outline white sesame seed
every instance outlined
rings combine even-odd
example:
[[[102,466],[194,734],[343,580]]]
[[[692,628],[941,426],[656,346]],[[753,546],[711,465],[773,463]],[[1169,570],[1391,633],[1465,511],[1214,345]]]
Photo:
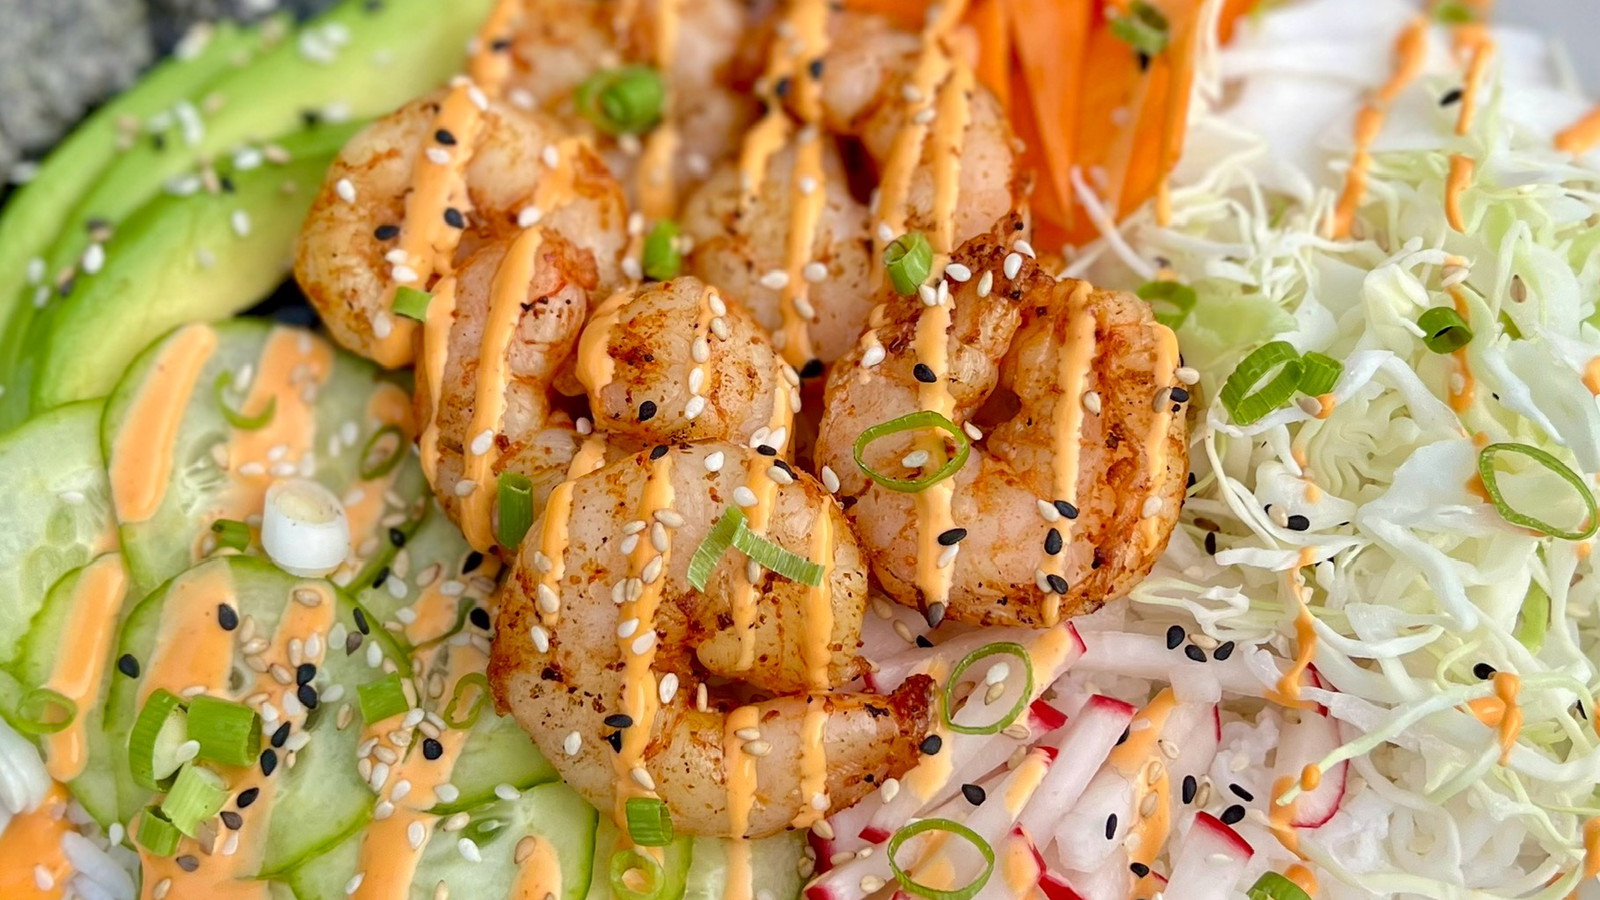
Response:
[[[470,447],[471,453],[477,456],[481,456],[489,452],[493,445],[494,433],[492,429],[485,429],[473,438]]]
[[[696,363],[705,363],[709,358],[709,343],[704,336],[700,336],[695,338],[691,346],[691,356]]]
[[[763,740],[755,740],[745,743],[742,747],[743,751],[750,756],[763,757],[769,755],[772,748],[770,743]]]
[[[430,147],[425,151],[425,155],[428,160],[438,165],[448,165],[451,160],[451,156],[449,152],[443,148],[439,147]]]
[[[794,483],[794,478],[790,475],[788,471],[777,465],[773,465],[768,468],[767,473],[768,477],[779,485],[789,485]]]
[[[704,460],[703,464],[706,470],[713,473],[718,472],[722,469],[725,461],[725,456],[724,452],[719,450],[707,455]]]
[[[407,835],[408,843],[413,850],[420,849],[426,838],[426,828],[421,821],[414,821],[407,827]]]
[[[478,845],[468,838],[463,837],[457,843],[458,851],[463,858],[470,862],[477,863],[483,861]]]
[[[831,493],[836,493],[840,488],[840,482],[836,473],[829,466],[824,465],[821,470],[821,481],[826,490]]]
[[[543,626],[535,624],[529,630],[530,637],[537,651],[544,654],[549,651],[549,634]]]
[[[587,417],[579,417],[575,424],[576,429],[579,435],[587,436],[593,433],[593,421]]]
[[[640,574],[641,580],[646,584],[652,584],[661,576],[664,566],[664,557],[660,556],[653,556],[645,565]]]
[[[758,501],[756,495],[747,487],[742,485],[735,488],[733,494],[733,498],[736,504],[742,507],[748,508],[756,505]]]
[[[537,604],[540,611],[546,614],[552,614],[559,611],[559,598],[554,589],[548,584],[540,582],[537,593]]]
[[[1053,591],[1048,578],[1048,574],[1041,569],[1035,571],[1035,583],[1037,588],[1042,592],[1051,593]]]
[[[543,212],[538,206],[528,206],[519,211],[517,217],[517,223],[518,227],[526,229],[531,227],[539,223],[543,216]]]
[[[1041,499],[1036,501],[1038,510],[1041,516],[1046,522],[1053,523],[1058,521],[1062,518],[1060,512],[1051,502]]]
[[[931,105],[918,111],[912,118],[912,122],[917,125],[927,125],[933,122],[936,115],[936,111]]]
[[[880,890],[885,886],[885,881],[881,878],[870,874],[862,877],[859,883],[860,888],[864,893],[869,894],[875,893]]]
[[[668,528],[680,528],[686,526],[686,519],[679,513],[671,509],[662,508],[657,510],[653,513],[653,517],[659,522]]]
[[[506,783],[501,783],[495,787],[494,792],[499,799],[506,801],[513,801],[518,799],[522,796],[521,792],[511,785]]]
[[[959,553],[960,549],[960,544],[953,544],[943,548],[936,562],[937,568],[942,569],[947,568],[952,564]]]
[[[819,283],[825,281],[828,276],[828,269],[826,265],[819,261],[811,261],[805,265],[802,271],[802,275],[805,280],[810,283]]]
[[[1017,251],[1031,258],[1036,258],[1036,254],[1034,249],[1028,241],[1019,239],[1013,244],[1013,248]]]
[[[416,271],[408,265],[395,265],[391,271],[391,278],[396,282],[402,284],[410,284],[418,281],[419,277]]]
[[[816,312],[815,308],[805,296],[795,296],[792,301],[792,305],[797,315],[803,319],[812,320],[816,319]]]
[[[230,219],[231,226],[236,235],[241,238],[247,237],[251,232],[251,219],[249,214],[246,210],[238,209],[232,212]]]
[[[715,317],[710,322],[710,329],[715,337],[724,341],[728,340],[731,334],[731,331],[725,319],[720,317]]]
[[[1003,273],[1008,280],[1015,279],[1020,272],[1023,260],[1022,256],[1015,252],[1011,252],[1005,259],[1003,265]]]
[[[1183,384],[1192,386],[1200,381],[1200,374],[1198,370],[1192,367],[1184,366],[1176,369],[1174,374],[1178,381]]]
[[[917,468],[926,464],[929,460],[929,453],[925,450],[917,450],[906,455],[901,461],[904,466],[908,468]]]
[[[636,766],[631,770],[630,774],[635,783],[646,790],[653,791],[657,788],[653,778],[645,768]]]
[[[454,487],[453,491],[457,497],[465,497],[473,493],[477,487],[476,481],[469,479],[460,479]]]
[[[1143,517],[1148,518],[1155,516],[1161,512],[1164,504],[1162,499],[1156,496],[1152,496],[1145,499],[1141,512]]]
[[[937,306],[939,302],[937,293],[931,285],[923,284],[918,287],[918,295],[924,305],[930,307]]]
[[[759,281],[761,286],[772,290],[780,290],[787,286],[789,282],[789,276],[787,272],[779,269],[773,269],[762,275]]]
[[[575,756],[581,750],[582,739],[581,735],[578,731],[574,730],[567,735],[563,744],[563,749],[566,755],[571,756]]]
[[[39,890],[47,892],[52,890],[55,886],[55,879],[51,872],[42,864],[36,864],[33,869],[34,883]]]
[[[993,284],[993,274],[992,270],[986,270],[980,278],[978,286],[978,297],[985,298],[991,293]]]
[[[662,676],[658,686],[658,695],[661,703],[665,705],[671,702],[675,696],[679,686],[679,680],[677,674],[669,672]]]
[[[642,655],[647,653],[654,648],[657,638],[657,633],[652,630],[647,632],[635,639],[631,646],[632,651],[636,655]]]
[[[434,788],[435,795],[438,800],[444,803],[452,803],[459,798],[459,789],[453,785],[448,783],[442,783]]]
[[[965,422],[962,426],[964,433],[972,440],[977,441],[983,439],[983,432],[977,426],[970,422]]]
[[[619,638],[626,639],[631,637],[636,633],[639,626],[639,619],[635,617],[624,620],[617,625],[616,633]]]
[[[659,522],[655,522],[650,528],[650,535],[652,546],[658,553],[666,553],[670,546],[670,540],[665,526]]]
[[[621,529],[621,533],[628,536],[640,534],[646,529],[647,523],[642,520],[634,519],[624,524]]]
[[[354,203],[356,199],[356,194],[355,187],[348,178],[340,178],[335,185],[335,190],[340,199],[348,203]]]
[[[91,243],[82,254],[81,265],[83,273],[91,275],[96,274],[102,267],[105,261],[105,250],[103,245],[99,243]]]
[[[552,144],[545,147],[541,153],[541,160],[548,168],[555,168],[560,165],[561,159],[560,154],[556,146]]]
[[[886,351],[881,345],[875,344],[867,348],[862,357],[861,365],[868,368],[875,367],[883,362],[886,357]]]
[[[196,740],[188,740],[178,746],[174,754],[174,760],[180,763],[185,763],[194,759],[198,754],[200,750],[200,743]]]
[[[1088,390],[1083,393],[1081,400],[1084,407],[1091,415],[1099,415],[1102,410],[1102,399],[1099,393],[1093,390]]]
[[[692,421],[696,419],[705,412],[708,400],[703,396],[695,394],[686,401],[684,409],[684,414],[685,418]]]

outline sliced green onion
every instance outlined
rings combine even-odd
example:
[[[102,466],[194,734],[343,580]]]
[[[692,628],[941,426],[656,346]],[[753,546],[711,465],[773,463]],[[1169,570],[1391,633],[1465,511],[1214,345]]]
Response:
[[[373,433],[365,443],[361,452],[358,474],[362,480],[372,480],[385,476],[397,466],[403,457],[406,442],[404,433],[397,425],[385,425]]]
[[[528,477],[520,473],[507,471],[500,473],[498,480],[498,514],[496,537],[501,546],[510,549],[518,548],[533,522],[533,485]]]
[[[648,66],[628,66],[600,71],[578,86],[574,97],[578,112],[603,132],[614,135],[645,133],[660,120],[665,100],[665,87],[660,74]]]
[[[929,900],[969,900],[980,892],[993,873],[996,857],[994,850],[979,834],[966,826],[948,819],[932,818],[918,821],[899,830],[890,838],[886,852],[889,865],[896,879],[906,891]],[[951,890],[938,889],[918,883],[900,866],[896,858],[898,852],[905,842],[916,836],[931,831],[943,831],[961,838],[976,848],[987,862],[983,871],[965,886]]]
[[[732,545],[735,535],[745,528],[745,516],[739,508],[730,505],[719,519],[696,550],[690,561],[688,571],[690,584],[698,590],[704,591],[712,572],[721,558]]]
[[[153,855],[159,857],[170,857],[176,850],[182,835],[178,828],[164,816],[157,808],[152,806],[145,809],[141,815],[136,836],[138,843]]]
[[[741,523],[733,538],[733,546],[760,566],[792,581],[815,587],[821,585],[824,572],[823,566],[783,548],[770,540],[749,530],[745,523]]]
[[[130,731],[128,743],[128,763],[135,782],[148,790],[159,791],[171,786],[170,780],[181,764],[177,757],[179,747],[187,741],[187,712],[179,697],[163,688],[151,693]]]
[[[1158,322],[1174,330],[1179,329],[1197,304],[1197,295],[1192,287],[1175,281],[1160,280],[1148,282],[1136,290],[1137,296],[1149,302]]]
[[[397,314],[419,322],[426,320],[428,308],[433,297],[427,292],[407,286],[400,286],[396,292],[393,303],[393,310]]]
[[[947,680],[943,692],[943,712],[945,723],[952,731],[965,734],[994,734],[1000,732],[1017,720],[1027,708],[1031,700],[1034,686],[1034,672],[1031,656],[1025,647],[1015,642],[996,642],[979,648],[971,652],[954,667]],[[1011,655],[1021,662],[1025,678],[1024,686],[1012,708],[1000,719],[990,725],[972,726],[957,724],[954,720],[956,701],[954,691],[962,676],[971,666],[984,659],[998,654]]]
[[[1547,452],[1526,444],[1506,442],[1487,445],[1479,453],[1478,470],[1486,491],[1500,515],[1508,522],[1554,537],[1572,541],[1582,541],[1594,536],[1600,528],[1596,499],[1581,477],[1558,459]],[[1498,483],[1498,474],[1495,468],[1495,459],[1502,453],[1516,454],[1528,457],[1571,486],[1578,495],[1586,510],[1586,520],[1580,531],[1568,530],[1513,509],[1505,499]]]
[[[214,816],[223,808],[230,794],[229,788],[220,776],[205,767],[190,764],[181,768],[174,784],[161,804],[161,810],[169,822],[185,835],[194,837],[202,823]]]
[[[682,256],[679,246],[680,227],[672,220],[664,220],[655,224],[645,240],[642,252],[642,270],[646,278],[657,281],[666,281],[678,276],[682,263]]]
[[[964,431],[938,412],[926,410],[908,414],[866,429],[856,440],[854,446],[854,458],[859,468],[876,483],[890,490],[907,493],[916,493],[952,476],[963,467],[970,454],[971,440]],[[957,450],[939,470],[916,479],[901,479],[881,474],[869,467],[864,460],[865,449],[874,442],[884,437],[925,428],[940,428],[955,438]]]
[[[619,900],[658,900],[663,896],[666,885],[662,866],[650,856],[633,849],[614,852],[610,862],[609,879],[613,894]]]
[[[1248,892],[1248,900],[1312,900],[1304,890],[1284,876],[1275,872],[1265,872],[1251,887]]]
[[[1334,389],[1343,371],[1343,363],[1317,352],[1308,352],[1301,358],[1304,369],[1299,387],[1301,393],[1314,397],[1329,393]]]
[[[674,840],[674,830],[670,813],[665,802],[659,798],[645,797],[630,797],[625,804],[625,813],[630,837],[636,845],[652,847],[666,846]]]
[[[1126,13],[1110,19],[1110,30],[1112,35],[1128,44],[1145,58],[1154,57],[1166,49],[1170,40],[1170,25],[1165,15],[1151,4],[1142,0],[1133,0]]]
[[[216,536],[218,546],[242,551],[248,548],[251,538],[251,533],[247,524],[241,521],[226,519],[220,519],[212,523],[211,530]]]
[[[247,416],[231,406],[227,400],[227,392],[231,390],[233,378],[233,372],[224,369],[217,377],[214,383],[214,394],[215,400],[223,416],[233,428],[244,430],[258,430],[271,422],[276,412],[277,397],[271,397],[261,412],[253,416]]]
[[[200,743],[198,758],[231,766],[248,766],[254,762],[260,750],[261,720],[254,710],[240,703],[204,695],[197,695],[189,701],[187,724],[187,737]]]
[[[361,685],[357,688],[358,702],[364,722],[370,725],[410,710],[410,703],[406,697],[401,676],[396,673],[390,673],[379,680]]]
[[[1517,640],[1530,652],[1536,654],[1541,650],[1548,631],[1550,614],[1550,598],[1546,591],[1536,583],[1531,583],[1520,612],[1519,620],[1514,634]]]
[[[1433,15],[1436,22],[1446,25],[1464,25],[1471,24],[1477,21],[1477,14],[1469,5],[1461,0],[1440,0],[1433,9]]]
[[[54,690],[38,686],[27,692],[22,698],[16,713],[16,725],[19,731],[36,735],[52,734],[67,728],[76,718],[78,711],[77,705],[73,700]]]
[[[479,671],[465,675],[457,681],[450,700],[443,712],[443,719],[448,727],[459,730],[470,730],[476,723],[488,701],[489,693],[486,676]],[[478,689],[471,706],[462,714],[459,708],[460,704],[468,689],[474,686]]]
[[[1243,360],[1227,380],[1220,394],[1222,402],[1235,422],[1240,425],[1248,425],[1259,420],[1291,399],[1303,380],[1305,365],[1293,346],[1283,341],[1274,341],[1256,349]],[[1275,368],[1279,373],[1269,379]]]
[[[1424,312],[1418,319],[1417,324],[1424,332],[1423,342],[1430,351],[1439,354],[1448,354],[1465,346],[1473,339],[1474,334],[1463,318],[1454,309],[1447,307],[1433,307]]]
[[[933,254],[931,246],[925,236],[919,232],[910,232],[894,240],[885,250],[883,260],[896,293],[907,296],[914,295],[931,274]]]

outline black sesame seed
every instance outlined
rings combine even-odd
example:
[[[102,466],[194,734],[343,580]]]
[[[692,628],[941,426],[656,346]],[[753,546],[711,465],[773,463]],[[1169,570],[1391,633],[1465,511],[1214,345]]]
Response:
[[[776,457],[778,453],[776,448],[766,444],[756,447],[758,454],[769,457]]]
[[[352,655],[362,646],[363,640],[363,636],[358,632],[351,632],[346,635],[345,642],[345,649],[347,656]]]
[[[1142,73],[1148,70],[1152,62],[1152,57],[1147,53],[1143,51],[1139,51],[1137,55],[1137,59],[1139,67]]]
[[[957,544],[967,537],[968,532],[966,528],[955,527],[947,530],[938,535],[937,540],[938,544],[942,546],[951,546]]]
[[[1058,529],[1053,527],[1048,530],[1044,543],[1045,552],[1049,555],[1056,555],[1060,553],[1063,548],[1063,539]]]
[[[1287,516],[1286,523],[1286,527],[1293,531],[1302,532],[1308,530],[1310,526],[1309,520],[1306,516],[1297,514]]]
[[[965,799],[973,806],[979,806],[983,804],[987,798],[986,792],[980,785],[968,783],[962,785],[961,791]]]
[[[1185,629],[1179,625],[1171,625],[1166,632],[1166,645],[1169,650],[1175,649],[1183,643],[1187,636]]]
[[[229,604],[222,603],[217,605],[217,617],[219,626],[227,631],[233,631],[239,626],[239,619],[237,611]]]
[[[243,819],[236,811],[226,810],[220,813],[220,817],[225,827],[231,830],[239,830],[243,824]]]
[[[308,710],[312,710],[316,709],[320,702],[318,693],[312,685],[305,684],[300,686],[297,690],[296,696],[304,707]]]
[[[787,77],[783,77],[778,80],[774,87],[774,92],[777,97],[786,97],[790,91],[791,87],[791,80]]]
[[[1177,403],[1184,403],[1190,401],[1190,394],[1186,389],[1179,387],[1174,387],[1169,389],[1169,396],[1171,400]]]
[[[1131,726],[1125,728],[1117,740],[1116,745],[1120,746],[1126,742],[1131,735]]]
[[[436,141],[440,144],[448,146],[454,146],[457,142],[455,136],[448,129],[438,129],[434,136]]]
[[[1047,574],[1047,581],[1052,591],[1056,594],[1065,596],[1069,590],[1069,584],[1064,577],[1056,574]]]
[[[468,574],[474,571],[482,564],[484,557],[482,553],[477,551],[472,551],[466,557],[462,566],[462,574]]]
[[[232,194],[236,192],[236,187],[233,180],[230,176],[224,175],[219,177],[219,187],[222,193],[227,194]]]
[[[914,643],[920,648],[928,649],[934,646],[931,640],[924,635],[916,635]]]
[[[372,589],[381,588],[386,581],[390,574],[390,568],[386,566],[381,568],[375,574],[372,583]]]
[[[315,678],[317,671],[317,667],[311,663],[301,663],[296,668],[296,685],[304,685],[309,683]]]
[[[1575,702],[1575,709],[1579,717],[1587,720],[1588,717],[1583,701],[1579,700]]]
[[[432,761],[437,760],[442,757],[444,750],[443,746],[437,739],[431,738],[425,738],[422,743],[422,751],[425,759]]]
[[[300,111],[300,117],[304,126],[308,128],[317,126],[321,121],[321,115],[316,109],[304,109]]]
[[[510,49],[512,45],[511,39],[503,38],[499,38],[490,43],[490,47],[493,52],[502,53]]]
[[[353,619],[360,633],[364,635],[370,634],[370,625],[365,614],[360,608],[353,609]]]
[[[605,725],[610,728],[621,729],[631,727],[634,723],[632,717],[626,714],[611,714],[603,720]]]
[[[278,764],[278,756],[274,749],[268,748],[261,753],[259,760],[261,770],[264,776],[270,777],[276,769]]]
[[[1140,862],[1132,862],[1129,867],[1131,873],[1140,878],[1144,878],[1150,874],[1150,867]]]
[[[1206,661],[1205,653],[1197,646],[1190,644],[1184,648],[1184,653],[1190,660],[1202,663]]]
[[[1183,780],[1182,784],[1181,793],[1183,803],[1188,804],[1193,802],[1197,794],[1198,788],[1198,781],[1194,775],[1186,775]]]
[[[1104,834],[1107,840],[1114,840],[1118,822],[1117,814],[1113,813],[1106,818]]]
[[[947,609],[946,604],[941,602],[936,602],[929,605],[925,612],[925,618],[930,627],[937,627],[945,618]]]
[[[443,217],[447,225],[453,228],[462,229],[466,228],[466,221],[459,209],[452,207],[447,207],[443,213]]]
[[[396,225],[390,224],[385,224],[377,227],[374,232],[375,239],[384,241],[391,240],[399,236],[400,232],[400,228]]]
[[[942,737],[936,734],[926,737],[921,743],[919,748],[924,755],[936,755],[942,748]]]
[[[1216,532],[1207,532],[1204,541],[1204,547],[1207,553],[1211,555],[1215,555],[1217,551],[1217,539]]]
[[[1219,818],[1225,824],[1230,826],[1242,821],[1245,816],[1245,810],[1242,805],[1234,804],[1225,809]]]
[[[621,732],[612,732],[603,739],[612,747],[615,752],[620,753],[622,740]]]
[[[808,72],[813,79],[820,79],[823,74],[825,66],[824,60],[819,57],[811,61],[808,66]]]
[[[390,528],[388,532],[389,541],[395,548],[401,548],[405,546],[407,539],[405,533],[397,528]]]
[[[795,472],[789,463],[781,459],[774,460],[774,466],[779,468],[792,477],[795,476]]]
[[[666,455],[669,449],[665,443],[654,447],[650,452],[650,460],[658,460]]]
[[[1226,641],[1218,646],[1213,652],[1212,656],[1215,660],[1224,661],[1230,658],[1235,649],[1236,645],[1233,641]]]
[[[931,368],[923,363],[916,363],[913,369],[913,373],[916,380],[922,383],[931,384],[937,382],[937,377]]]
[[[235,802],[236,807],[240,809],[246,809],[255,802],[259,795],[260,789],[256,787],[251,787],[241,792],[238,796]]]
[[[185,873],[194,873],[199,867],[199,861],[194,855],[187,854],[176,857],[175,862]]]
[[[1197,483],[1197,476],[1192,470],[1188,475],[1186,481],[1186,488],[1192,489]]]
[[[284,722],[273,732],[270,738],[271,747],[282,748],[290,735],[291,726],[288,722]]]
[[[659,409],[654,401],[646,400],[640,404],[638,412],[638,420],[641,422],[647,421],[654,417]]]
[[[1052,502],[1060,515],[1065,518],[1070,520],[1078,518],[1079,513],[1078,509],[1072,504],[1064,500],[1057,500]]]
[[[1234,795],[1247,802],[1253,802],[1255,798],[1253,794],[1242,786],[1236,783],[1229,783],[1229,789]]]
[[[821,376],[824,372],[824,364],[820,359],[812,358],[805,363],[799,373],[802,378],[810,379]]]
[[[475,607],[469,614],[469,619],[473,625],[483,630],[488,630],[491,626],[491,622],[489,614],[487,610],[481,607]]]
[[[1475,665],[1473,669],[1473,674],[1478,678],[1482,680],[1487,680],[1492,678],[1496,675],[1497,671],[1493,666],[1485,662],[1480,662]]]
[[[131,654],[124,654],[118,659],[117,666],[118,670],[125,676],[131,678],[138,678],[141,671],[141,666],[137,659]]]
[[[1461,101],[1464,95],[1463,88],[1457,87],[1449,90],[1440,97],[1439,104],[1442,106],[1449,106]]]

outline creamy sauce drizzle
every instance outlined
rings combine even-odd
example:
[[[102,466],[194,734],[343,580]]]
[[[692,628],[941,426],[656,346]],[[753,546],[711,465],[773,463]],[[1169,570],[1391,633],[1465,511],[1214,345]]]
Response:
[[[166,341],[152,369],[127,410],[126,421],[139,423],[139,428],[121,428],[114,441],[109,460],[110,487],[117,519],[125,524],[147,521],[162,505],[172,472],[176,439],[199,377],[217,346],[217,334],[209,325],[199,324],[185,327]]]
[[[1169,688],[1161,691],[1135,717],[1129,728],[1129,737],[1113,750],[1106,764],[1129,780],[1134,789],[1132,805],[1128,812],[1132,819],[1126,843],[1130,861],[1150,866],[1165,844],[1171,827],[1170,812],[1170,774],[1163,764],[1154,780],[1148,776],[1154,769],[1151,762],[1165,760],[1158,743],[1177,704],[1175,693]],[[1160,888],[1160,882],[1148,874],[1137,880],[1135,894],[1143,896]],[[1153,807],[1145,798],[1151,795],[1156,797]],[[1141,814],[1146,807],[1152,811],[1148,816]]]
[[[1342,194],[1331,221],[1331,230],[1334,237],[1349,238],[1355,215],[1366,195],[1372,159],[1371,147],[1381,132],[1391,105],[1401,92],[1419,76],[1426,60],[1430,19],[1425,12],[1413,18],[1397,39],[1394,49],[1395,61],[1390,78],[1380,89],[1376,97],[1362,108],[1357,118],[1354,152]]]
[[[66,883],[74,870],[62,847],[62,840],[67,833],[75,830],[65,815],[70,798],[64,787],[55,783],[35,810],[17,815],[0,832],[0,859],[14,864],[0,866],[0,896],[10,900],[57,900],[63,896]],[[49,875],[53,886],[42,889],[36,881],[36,867]]]
[[[58,782],[70,781],[82,773],[87,763],[87,709],[99,702],[116,626],[128,584],[128,573],[120,554],[108,554],[93,561],[82,569],[74,586],[63,634],[64,645],[59,648],[51,673],[44,686],[61,694],[73,702],[80,711],[65,728],[44,737],[42,742],[47,771]]]
[[[623,660],[620,712],[631,718],[633,724],[621,730],[620,748],[613,756],[616,779],[614,819],[619,823],[626,823],[625,804],[630,797],[658,797],[657,793],[634,780],[635,769],[645,769],[647,751],[655,732],[655,720],[660,708],[658,684],[653,669],[657,643],[655,639],[656,619],[671,562],[673,530],[667,528],[667,549],[658,551],[651,540],[640,540],[630,555],[627,568],[630,578],[642,579],[648,566],[656,569],[655,579],[645,582],[636,600],[624,602],[618,609],[618,623],[631,620],[638,624],[624,636],[620,628],[617,635],[618,651]],[[676,495],[672,484],[673,456],[669,453],[649,462],[649,472],[635,517],[646,523],[654,522],[657,511],[672,510]]]
[[[1576,155],[1583,155],[1600,146],[1600,107],[1596,107],[1581,119],[1558,134],[1555,141],[1555,146],[1562,151]]]
[[[1084,393],[1089,390],[1094,368],[1097,318],[1086,308],[1090,285],[1080,281],[1070,294],[1065,313],[1066,341],[1058,357],[1056,379],[1059,390],[1053,415],[1052,500],[1063,500],[1076,506],[1078,500],[1078,484],[1081,474],[1081,452],[1086,411],[1083,405]],[[1041,565],[1041,571],[1064,577],[1066,573],[1066,554],[1064,549],[1055,555],[1047,554]],[[1045,624],[1052,625],[1059,620],[1061,596],[1051,593],[1045,600]],[[1061,532],[1064,547],[1070,543],[1076,520],[1063,518],[1053,525]]]
[[[740,730],[759,727],[759,709],[754,706],[742,706],[727,714],[723,739],[724,776],[727,787],[729,835],[743,835],[748,831],[749,815],[755,801],[757,760],[742,750],[744,741],[736,734]],[[724,890],[724,900],[751,900],[754,890],[750,842],[741,836],[724,842],[728,869],[727,880]]]
[[[1317,640],[1314,623],[1305,594],[1304,582],[1299,570],[1312,564],[1315,558],[1314,548],[1304,547],[1301,551],[1295,568],[1284,574],[1285,582],[1298,608],[1295,623],[1296,638],[1298,648],[1295,660],[1279,680],[1275,690],[1267,694],[1268,698],[1283,705],[1304,709],[1312,708],[1313,704],[1301,699],[1301,684],[1305,674],[1315,657]]]
[[[1467,411],[1473,404],[1476,394],[1476,380],[1472,369],[1468,352],[1470,344],[1451,352],[1456,368],[1456,377],[1451,379],[1449,390],[1449,403],[1452,409],[1459,414]],[[1466,297],[1458,287],[1451,287],[1450,292],[1456,312],[1470,324],[1470,309]]]

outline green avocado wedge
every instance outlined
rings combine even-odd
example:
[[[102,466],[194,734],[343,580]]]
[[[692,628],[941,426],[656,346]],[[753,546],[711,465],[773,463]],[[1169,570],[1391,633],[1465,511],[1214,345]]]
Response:
[[[119,155],[66,216],[45,258],[47,272],[58,273],[80,262],[90,241],[84,223],[98,219],[116,228],[173,180],[192,176],[199,160],[217,159],[306,128],[308,122],[358,121],[383,114],[442,83],[462,66],[467,40],[486,15],[491,0],[459,0],[446,4],[431,0],[345,0],[329,12],[309,22],[251,64],[211,81],[197,105],[215,110],[199,119],[183,138],[159,148],[147,141]],[[18,368],[28,349],[43,344],[52,323],[30,303],[14,303],[0,343],[0,433],[14,427],[38,409],[30,406],[32,371]]]
[[[232,175],[233,192],[158,197],[126,221],[106,247],[104,267],[95,275],[82,278],[72,293],[41,313],[35,324],[38,337],[17,370],[32,382],[31,412],[37,413],[80,399],[106,396],[138,353],[160,335],[178,325],[226,318],[250,307],[282,281],[291,264],[295,238],[329,162],[355,129],[351,126],[322,127],[302,133],[282,143],[291,155],[289,163],[267,165]]]

